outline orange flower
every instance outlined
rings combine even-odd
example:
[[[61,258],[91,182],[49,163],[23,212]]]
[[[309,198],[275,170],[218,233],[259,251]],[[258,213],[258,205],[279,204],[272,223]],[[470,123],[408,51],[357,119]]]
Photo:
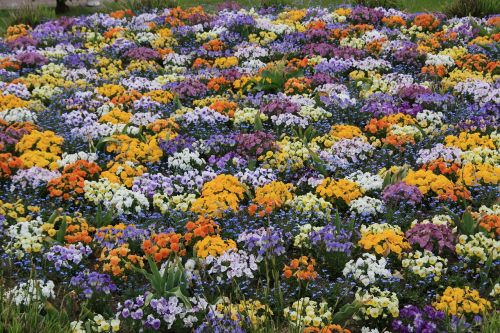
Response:
[[[186,250],[181,245],[182,235],[171,232],[172,233],[162,233],[153,235],[151,239],[143,241],[142,245],[142,249],[146,255],[152,255],[155,261],[158,262],[168,258],[170,254],[174,253],[182,256],[186,254]]]
[[[299,257],[301,258],[292,259],[289,265],[285,265],[283,269],[284,276],[288,279],[294,276],[299,281],[308,281],[315,280],[318,275],[314,267],[316,263],[315,259],[304,256]]]
[[[5,154],[0,154],[0,179],[3,178],[9,178],[15,169],[22,169],[24,164],[22,160],[17,157],[14,156],[10,153],[3,153]]]

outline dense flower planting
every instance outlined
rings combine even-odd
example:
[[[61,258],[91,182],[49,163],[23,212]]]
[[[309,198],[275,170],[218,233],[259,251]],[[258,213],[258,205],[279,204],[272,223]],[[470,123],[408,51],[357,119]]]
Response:
[[[201,7],[186,9],[174,8],[148,13],[117,12],[50,21],[35,27],[12,25],[0,43],[0,245],[3,298],[20,307],[38,305],[42,314],[57,309],[70,319],[72,332],[410,332],[474,332],[498,306],[500,246],[499,164],[500,64],[498,49],[500,17],[449,19],[440,14],[410,14],[391,9],[359,7],[245,10],[235,5],[221,7],[217,13],[206,13]]]

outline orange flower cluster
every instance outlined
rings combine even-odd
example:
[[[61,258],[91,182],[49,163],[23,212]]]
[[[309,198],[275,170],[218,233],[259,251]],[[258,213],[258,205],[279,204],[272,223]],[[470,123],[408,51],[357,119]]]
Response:
[[[133,265],[138,265],[143,268],[144,262],[143,257],[134,254],[133,255],[127,243],[118,247],[110,250],[106,248],[103,249],[99,260],[103,262],[102,269],[105,272],[111,272],[115,276],[119,276],[123,275],[126,271],[131,269]]]
[[[212,78],[207,84],[208,89],[212,90],[217,92],[217,91],[228,88],[230,85],[230,81],[228,80],[224,77],[214,77],[216,78]]]
[[[3,178],[9,178],[13,172],[14,170],[23,168],[24,164],[22,160],[15,156],[14,156],[10,153],[3,153],[5,154],[0,154],[0,179]]]
[[[209,107],[214,110],[231,118],[235,118],[234,117],[235,112],[238,107],[237,103],[225,100],[215,100]]]
[[[284,85],[285,93],[288,94],[303,93],[307,93],[311,92],[311,88],[310,87],[311,83],[311,79],[305,77],[295,78],[295,77],[287,80]]]
[[[198,220],[194,221],[188,221],[186,225],[187,232],[184,236],[187,245],[197,240],[202,239],[209,235],[213,235],[218,234],[220,230],[220,226],[215,223],[212,219],[203,216],[199,216]]]
[[[492,235],[500,236],[500,216],[496,215],[484,215],[486,216],[482,216],[478,224],[488,232],[494,234]]]
[[[386,17],[382,18],[382,22],[387,26],[391,28],[397,28],[402,26],[406,26],[406,22],[401,16],[395,15],[396,16]]]
[[[120,10],[109,13],[109,16],[116,19],[121,19],[125,17],[131,17],[135,16],[135,15],[131,9],[126,9],[128,10]]]
[[[428,31],[432,31],[436,30],[439,26],[441,22],[441,21],[432,14],[427,13],[423,13],[416,16],[413,21],[412,24],[418,27],[420,27],[424,30]]]
[[[80,215],[72,218],[66,216],[57,218],[55,222],[57,223],[59,218],[65,218],[67,226],[66,231],[64,238],[66,242],[71,243],[76,243],[80,242],[88,244],[93,240],[92,236],[95,231],[95,227],[89,226],[87,220]]]
[[[210,51],[221,51],[225,49],[225,43],[222,41],[218,39],[213,39],[203,44],[202,46],[205,50]]]
[[[436,173],[438,171],[439,174],[447,175],[448,174],[456,174],[456,172],[460,169],[460,165],[456,163],[452,163],[450,164],[448,163],[443,161],[443,159],[437,159],[427,164],[422,166],[422,169],[432,171]]]
[[[444,76],[448,75],[448,69],[443,65],[429,65],[428,66],[424,66],[421,70],[422,74],[426,74],[431,76],[446,77]]]
[[[172,254],[177,254],[181,256],[186,255],[186,251],[182,243],[182,235],[177,233],[172,232],[170,233],[162,233],[153,235],[151,239],[143,241],[142,245],[142,249],[146,255],[151,255],[156,262],[160,262],[165,259],[166,259]]]
[[[299,281],[308,281],[315,280],[318,275],[314,267],[316,263],[315,259],[304,256],[299,257],[301,258],[293,259],[290,263],[290,265],[285,265],[283,270],[285,278],[289,279],[293,276]]]
[[[490,62],[488,57],[483,54],[466,54],[461,57],[455,61],[457,66],[459,68],[482,72],[487,70],[490,71],[494,70],[498,66],[498,62]]]
[[[47,186],[47,188],[51,197],[61,197],[65,200],[72,200],[77,196],[84,193],[83,189],[85,180],[90,180],[98,176],[101,169],[96,163],[82,160],[79,160],[74,163],[67,165],[64,169],[60,177],[50,180]]]
[[[264,209],[258,213],[262,217],[266,215],[271,213],[275,208],[279,208],[287,201],[292,199],[291,189],[293,188],[293,184],[286,184],[282,182],[278,181],[274,181],[270,183],[256,189],[256,194],[253,200],[254,204],[250,205],[248,209],[250,214],[250,215],[254,215],[259,207],[263,207]]]
[[[351,331],[347,329],[343,328],[339,325],[335,324],[331,324],[322,328],[314,327],[308,327],[304,329],[303,333],[351,333]]]

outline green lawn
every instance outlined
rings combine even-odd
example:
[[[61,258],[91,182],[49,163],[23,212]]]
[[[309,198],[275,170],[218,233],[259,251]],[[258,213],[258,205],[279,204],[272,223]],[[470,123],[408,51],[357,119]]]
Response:
[[[334,7],[343,4],[349,3],[349,0],[237,0],[242,6],[247,7],[258,6],[263,4],[278,3],[300,8],[304,8],[313,6]],[[401,0],[399,7],[410,12],[436,11],[440,11],[453,0]],[[74,16],[86,14],[90,14],[97,11],[107,11],[115,9],[124,4],[132,0],[120,0],[117,2],[111,1],[99,8],[93,8],[82,6],[72,6],[65,16]],[[217,4],[225,2],[220,0],[165,0],[164,3],[169,4],[177,4],[184,8],[192,6],[202,5],[207,11],[215,10]],[[6,29],[12,22],[13,13],[3,8],[0,12],[0,35],[3,35]],[[48,19],[54,16],[52,9],[46,8],[39,10],[32,5],[31,11],[36,12],[38,16],[42,15],[46,13]],[[18,10],[24,15],[31,10]],[[72,2],[68,1],[69,5]],[[162,0],[155,0],[159,2]]]

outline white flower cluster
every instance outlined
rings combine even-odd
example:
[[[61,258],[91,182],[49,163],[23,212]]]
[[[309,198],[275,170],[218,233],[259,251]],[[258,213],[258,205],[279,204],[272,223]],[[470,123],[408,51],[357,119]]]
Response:
[[[214,275],[219,282],[223,281],[227,281],[225,278],[229,280],[243,277],[252,279],[254,276],[254,272],[258,270],[258,265],[259,259],[252,254],[249,254],[243,250],[229,250],[220,256],[214,257],[210,255],[204,259],[203,264],[210,268],[206,271],[210,274]]]
[[[57,163],[60,168],[64,168],[67,165],[72,164],[79,160],[87,161],[89,162],[93,162],[97,161],[98,157],[96,153],[89,153],[82,151],[73,154],[63,153],[61,159],[57,161]]]
[[[324,109],[320,107],[318,107],[306,105],[307,106],[302,106],[298,114],[308,121],[313,121],[315,122],[321,120],[321,119],[330,118],[332,114]]]
[[[333,208],[332,204],[325,200],[310,192],[306,193],[308,194],[303,195],[299,195],[294,197],[286,203],[288,205],[297,211],[305,213],[312,212],[318,217],[323,218],[330,215]]]
[[[448,68],[455,66],[455,62],[451,56],[443,54],[436,54],[428,53],[427,56],[425,63],[426,66],[432,65],[435,66],[444,66]]]
[[[284,317],[288,319],[293,326],[301,328],[302,329],[309,326],[318,327],[322,327],[330,323],[333,315],[326,302],[317,302],[312,300],[308,297],[304,297],[294,302],[291,306],[284,309]]]
[[[393,230],[397,233],[402,233],[401,229],[399,226],[386,223],[374,223],[368,226],[364,225],[361,225],[360,229],[360,233],[363,235],[368,233],[372,233],[375,234],[384,232],[386,230]]]
[[[11,238],[4,248],[5,252],[8,254],[14,254],[19,259],[23,258],[26,253],[38,253],[42,250],[44,238],[42,226],[43,222],[39,216],[36,219],[15,224],[9,227],[6,231],[7,238]]]
[[[14,191],[17,189],[36,189],[40,187],[45,187],[49,181],[58,177],[61,175],[59,171],[51,171],[47,169],[38,167],[30,167],[32,168],[18,170],[16,174],[11,177],[12,184],[10,190]]]
[[[187,193],[178,195],[168,196],[164,194],[156,193],[153,196],[153,205],[159,209],[162,214],[165,214],[173,210],[186,212],[197,199],[195,194],[191,193]]]
[[[360,185],[364,192],[374,191],[382,189],[384,179],[380,175],[376,174],[372,174],[368,172],[364,172],[357,170],[346,177],[346,179],[353,181]]]
[[[371,197],[365,196],[354,200],[349,203],[350,211],[364,216],[369,215],[375,215],[378,213],[383,213],[385,209],[385,204],[381,200]]]
[[[381,318],[385,319],[391,316],[395,318],[399,316],[399,301],[396,294],[387,290],[382,290],[377,287],[372,287],[368,290],[358,289],[355,295],[355,300],[361,303],[362,305],[360,312],[365,320],[374,319],[381,317]]]
[[[6,299],[10,299],[14,304],[18,305],[29,305],[33,302],[38,302],[42,301],[46,299],[51,299],[55,298],[55,294],[54,289],[55,286],[53,281],[49,280],[47,281],[30,279],[26,282],[22,282],[12,289],[6,292]]]
[[[271,120],[275,126],[282,126],[290,128],[297,127],[306,128],[309,124],[308,120],[304,118],[288,113],[282,113],[284,114],[275,115],[271,116]]]
[[[299,227],[299,231],[295,237],[294,238],[294,244],[293,242],[294,247],[300,248],[304,248],[308,249],[311,248],[309,237],[310,233],[313,231],[319,231],[324,227],[314,227],[310,224],[306,224]]]
[[[80,321],[74,321],[70,323],[71,333],[87,333],[86,325],[90,326],[93,332],[100,332],[105,333],[118,332],[120,329],[120,320],[116,318],[112,319],[105,319],[101,314],[96,314],[92,319],[88,318],[86,322]]]
[[[500,89],[492,84],[481,80],[475,79],[468,79],[465,81],[459,82],[454,88],[455,92],[462,94],[471,96],[474,101],[480,105],[491,103],[495,105],[500,105]]]
[[[108,179],[101,179],[98,181],[85,181],[84,188],[85,198],[95,204],[102,204],[107,208],[112,207],[110,208],[115,209],[118,214],[138,213],[145,209],[149,209],[149,203],[146,197],[142,194],[128,189],[124,186],[119,184],[110,182]]]
[[[275,170],[271,169],[262,168],[258,167],[253,170],[247,169],[243,171],[238,172],[235,176],[241,182],[253,186],[254,188],[261,187],[275,180],[277,180],[277,176]]]
[[[440,131],[443,125],[443,121],[444,115],[440,112],[436,112],[428,110],[424,110],[418,113],[416,117],[419,126],[421,126],[426,134],[438,134],[438,131]]]
[[[386,268],[387,262],[385,258],[376,259],[378,258],[374,255],[369,253],[365,253],[355,261],[351,260],[347,262],[343,270],[343,275],[347,278],[351,277],[355,280],[357,284],[360,284],[365,287],[369,285],[377,283],[382,278],[388,278],[392,276],[391,271]]]
[[[456,245],[456,251],[458,255],[466,257],[475,260],[477,260],[480,264],[484,264],[490,257],[494,261],[500,259],[500,241],[490,238],[483,233],[479,232],[474,235],[466,236],[468,235],[462,235],[459,237],[459,241]]]
[[[437,283],[440,279],[442,274],[447,272],[447,264],[448,260],[439,256],[435,256],[431,251],[424,250],[424,252],[418,251],[407,253],[402,261],[402,267],[406,269],[410,272],[422,278],[424,278],[430,275],[433,275],[433,278]]]
[[[188,125],[197,125],[199,124],[216,125],[225,123],[229,121],[229,117],[207,107],[199,108],[198,107],[193,110],[187,110],[188,112],[184,113],[180,116],[174,115],[175,120],[181,123],[185,123]]]
[[[239,46],[237,50],[234,54],[234,56],[239,58],[240,59],[255,59],[268,56],[269,52],[267,51],[269,50],[262,47],[254,45],[249,43],[248,45],[243,46]]]
[[[189,171],[194,170],[206,164],[206,162],[200,155],[198,151],[191,151],[186,147],[183,151],[174,153],[173,155],[169,156],[167,162],[170,169],[176,170]]]
[[[261,121],[266,121],[268,118],[268,116],[260,112],[258,109],[254,108],[247,107],[245,108],[238,109],[235,111],[234,118],[234,123],[237,124],[244,124],[242,123],[254,124],[257,116],[258,115]]]
[[[13,108],[8,110],[2,111],[0,111],[0,120],[3,120],[9,123],[20,122],[31,122],[35,123],[37,120],[37,114],[28,109],[21,107],[16,107],[18,108]]]

